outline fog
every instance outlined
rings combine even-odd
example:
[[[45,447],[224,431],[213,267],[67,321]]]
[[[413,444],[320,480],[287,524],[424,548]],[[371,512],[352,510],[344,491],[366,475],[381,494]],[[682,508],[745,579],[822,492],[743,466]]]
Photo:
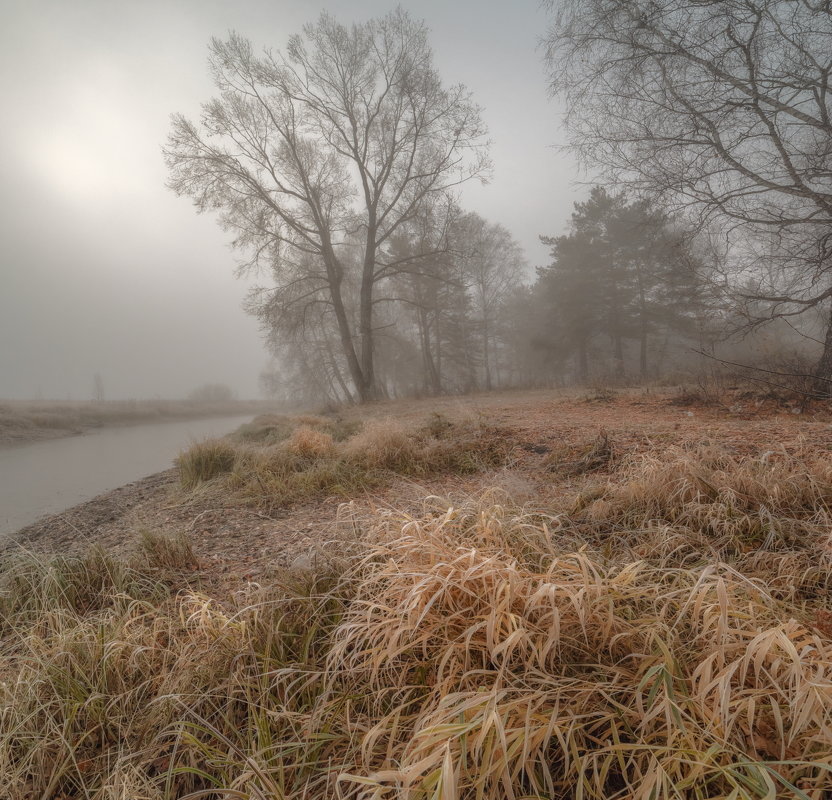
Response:
[[[390,3],[218,2],[56,2],[3,0],[0,33],[0,83],[5,103],[5,123],[0,129],[0,342],[0,398],[91,398],[95,374],[101,374],[106,399],[181,396],[205,382],[228,383],[242,398],[258,395],[258,377],[268,358],[257,323],[240,308],[249,284],[234,277],[235,256],[212,215],[197,215],[190,202],[165,189],[167,174],[161,154],[173,111],[197,117],[200,104],[214,94],[206,64],[208,39],[236,29],[258,46],[284,47],[287,38],[326,8],[346,23],[385,13]],[[529,264],[545,263],[547,253],[537,236],[560,232],[580,191],[571,186],[576,174],[570,160],[551,146],[558,142],[558,105],[548,98],[538,42],[548,19],[537,3],[487,5],[471,0],[456,3],[420,2],[407,9],[428,23],[439,72],[447,83],[465,82],[480,105],[492,139],[493,178],[488,185],[467,184],[462,195],[465,208],[506,226],[524,249]]]

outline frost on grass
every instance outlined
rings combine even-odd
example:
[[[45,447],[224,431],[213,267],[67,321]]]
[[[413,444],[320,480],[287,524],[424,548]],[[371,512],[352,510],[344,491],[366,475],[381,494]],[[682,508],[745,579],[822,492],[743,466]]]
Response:
[[[574,496],[546,509],[521,508],[496,489],[454,504],[431,497],[411,516],[391,509],[377,511],[347,540],[323,543],[307,569],[283,572],[270,583],[216,598],[185,587],[172,577],[187,555],[176,543],[148,541],[143,561],[125,564],[94,552],[86,559],[8,564],[0,579],[2,703],[0,782],[17,790],[14,800],[31,797],[180,798],[191,792],[240,797],[451,798],[574,797],[578,786],[583,798],[822,797],[832,784],[832,634],[823,583],[829,576],[828,540],[819,523],[830,489],[822,463],[739,464],[715,453],[669,453],[661,465],[644,458],[609,476],[593,502],[576,512]],[[757,526],[763,496],[793,535],[771,540]],[[789,576],[801,592],[783,589]]]
[[[420,477],[450,473],[470,474],[503,465],[510,455],[511,443],[504,430],[477,420],[438,426],[432,417],[422,426],[408,427],[393,419],[372,420],[359,427],[352,423],[307,417],[279,418],[283,437],[275,442],[272,431],[259,438],[258,430],[273,430],[276,418],[266,418],[267,422],[251,430],[244,426],[234,439],[212,440],[196,444],[177,459],[182,487],[188,491],[211,482],[218,493],[249,501],[268,509],[278,508],[330,495],[348,498],[359,492],[389,483],[397,476]]]

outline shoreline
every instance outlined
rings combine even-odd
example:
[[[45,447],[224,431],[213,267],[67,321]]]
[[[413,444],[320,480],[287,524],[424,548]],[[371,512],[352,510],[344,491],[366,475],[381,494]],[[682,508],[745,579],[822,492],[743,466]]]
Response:
[[[9,407],[0,403],[0,449],[82,435],[102,429],[125,428],[151,424],[186,421],[231,416],[255,415],[274,412],[273,406],[255,401],[248,403],[203,409],[185,408],[168,408],[164,410],[138,409],[134,411],[119,409],[93,416],[96,410],[83,407],[76,409],[62,409],[58,412],[47,410],[9,411]]]
[[[127,529],[119,525],[131,512],[143,507],[148,508],[167,495],[178,479],[178,470],[174,467],[149,475],[107,491],[53,514],[47,514],[28,524],[0,538],[0,555],[15,550],[39,549],[39,545],[49,543],[48,549],[65,553],[76,550],[82,551],[92,544],[117,548],[124,543]]]

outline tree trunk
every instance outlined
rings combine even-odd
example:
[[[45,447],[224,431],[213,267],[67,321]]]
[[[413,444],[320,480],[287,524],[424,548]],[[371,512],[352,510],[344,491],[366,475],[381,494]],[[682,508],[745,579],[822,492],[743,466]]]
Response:
[[[648,378],[647,344],[647,332],[645,326],[642,324],[640,340],[640,374],[642,382],[646,382]]]
[[[617,333],[614,338],[615,377],[619,379],[623,379],[625,374],[623,347],[623,338]]]
[[[485,388],[488,392],[492,390],[492,382],[490,366],[489,331],[487,317],[483,321],[483,354],[484,374]]]
[[[331,288],[331,296],[338,326],[342,348],[346,358],[352,380],[354,384],[360,400],[370,399],[364,396],[365,379],[353,345],[352,335],[340,291],[340,279],[335,286]]]
[[[326,348],[330,358],[331,369],[332,369],[335,378],[346,398],[346,402],[351,403],[355,402],[353,396],[342,375],[330,343],[327,339],[326,344]]]
[[[610,313],[610,329],[609,334],[612,340],[614,361],[615,365],[614,369],[615,377],[620,380],[623,379],[625,373],[623,347],[623,339],[621,331],[621,322],[619,300],[619,294],[617,285],[613,283],[612,306]]]
[[[434,362],[436,371],[437,383],[437,394],[442,394],[442,343],[440,326],[441,320],[441,313],[437,310],[435,318],[435,340],[436,348]]]
[[[374,370],[373,294],[375,278],[375,227],[371,219],[367,234],[360,292],[360,306],[359,310],[361,343],[361,370],[363,378],[363,382],[359,392],[362,402],[376,399],[378,395]]]
[[[646,382],[648,378],[648,366],[647,353],[648,331],[646,303],[644,284],[641,265],[637,263],[636,270],[638,284],[639,302],[640,342],[640,351],[639,355],[640,371],[640,375],[642,382]]]
[[[438,371],[433,357],[431,345],[430,324],[427,310],[420,306],[418,313],[418,318],[423,364],[423,381],[426,392],[434,394],[440,394],[440,383]]]
[[[832,396],[832,305],[830,305],[829,315],[827,323],[827,328],[825,336],[823,352],[814,370],[814,388],[816,392],[826,397]]]
[[[344,353],[353,383],[361,401],[366,400],[364,388],[366,380],[356,354],[349,322],[341,294],[342,268],[329,241],[325,238],[323,254],[326,268],[330,295],[337,322],[342,349]]]

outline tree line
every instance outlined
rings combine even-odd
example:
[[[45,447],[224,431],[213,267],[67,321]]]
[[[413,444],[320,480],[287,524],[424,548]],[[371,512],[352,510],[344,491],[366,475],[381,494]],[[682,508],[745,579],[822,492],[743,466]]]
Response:
[[[802,336],[821,320],[814,373],[818,392],[832,387],[832,144],[828,77],[832,68],[832,27],[829,6],[804,0],[562,0],[554,11],[545,57],[552,88],[565,99],[571,149],[597,177],[597,184],[575,208],[566,234],[540,237],[550,250],[550,263],[531,275],[522,250],[506,228],[459,206],[459,189],[468,181],[488,179],[490,164],[483,114],[464,85],[445,85],[433,63],[427,28],[400,8],[374,21],[346,26],[325,14],[291,38],[285,50],[259,53],[236,33],[210,44],[210,67],[219,94],[204,105],[197,123],[175,115],[165,152],[173,190],[192,198],[200,211],[216,211],[242,257],[240,269],[263,277],[246,306],[261,322],[277,365],[263,377],[270,390],[299,401],[360,402],[382,397],[606,379],[650,379],[674,370],[733,331],[752,332],[779,319]]]

